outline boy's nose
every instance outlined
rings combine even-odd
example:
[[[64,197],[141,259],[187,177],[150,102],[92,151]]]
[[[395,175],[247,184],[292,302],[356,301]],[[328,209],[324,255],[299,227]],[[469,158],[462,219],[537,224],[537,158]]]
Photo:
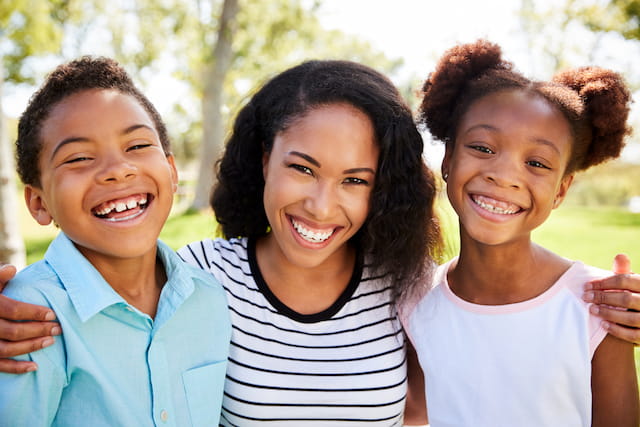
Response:
[[[102,182],[113,182],[124,181],[135,176],[137,171],[137,167],[119,156],[115,156],[104,160],[102,167],[97,177],[98,180]]]

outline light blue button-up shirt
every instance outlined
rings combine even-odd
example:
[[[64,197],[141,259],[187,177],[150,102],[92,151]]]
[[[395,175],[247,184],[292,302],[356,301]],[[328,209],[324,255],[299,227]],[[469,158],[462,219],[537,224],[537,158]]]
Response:
[[[117,294],[64,234],[60,233],[47,250],[45,258],[22,271],[10,282],[4,293],[11,298],[51,307],[57,314],[64,334],[51,346],[20,358],[34,361],[40,366],[37,371],[20,375],[0,373],[0,426],[20,427],[49,426],[207,426],[218,425],[226,368],[231,327],[224,291],[211,275],[186,265],[166,244],[158,241],[158,255],[165,267],[168,279],[161,293],[155,320],[138,310]]]

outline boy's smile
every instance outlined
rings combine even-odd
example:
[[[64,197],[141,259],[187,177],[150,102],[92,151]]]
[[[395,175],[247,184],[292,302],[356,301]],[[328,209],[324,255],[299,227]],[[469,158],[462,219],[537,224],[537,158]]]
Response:
[[[101,90],[91,89],[72,94],[54,106],[40,130],[42,149],[40,154],[41,188],[29,186],[25,187],[25,196],[32,215],[43,225],[54,220],[93,264],[104,258],[134,258],[151,254],[155,255],[156,240],[171,208],[177,177],[173,157],[164,153],[152,120],[136,99],[115,90]]]

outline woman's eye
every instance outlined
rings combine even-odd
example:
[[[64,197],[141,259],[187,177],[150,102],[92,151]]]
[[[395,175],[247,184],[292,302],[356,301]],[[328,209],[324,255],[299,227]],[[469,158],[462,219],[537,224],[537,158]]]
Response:
[[[313,173],[311,169],[305,166],[298,164],[292,164],[288,166],[302,173],[309,175],[313,175]]]
[[[360,178],[353,177],[349,177],[344,180],[344,182],[347,184],[366,185],[370,184],[369,183],[368,181]]]

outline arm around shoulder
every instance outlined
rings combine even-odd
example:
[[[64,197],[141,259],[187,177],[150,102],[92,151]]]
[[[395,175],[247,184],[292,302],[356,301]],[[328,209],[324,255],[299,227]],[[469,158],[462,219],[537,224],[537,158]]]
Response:
[[[639,395],[634,357],[634,348],[632,344],[608,334],[597,349],[592,360],[592,384],[593,412],[592,427],[606,427],[610,426],[623,427],[638,427],[640,423],[640,408]]]

